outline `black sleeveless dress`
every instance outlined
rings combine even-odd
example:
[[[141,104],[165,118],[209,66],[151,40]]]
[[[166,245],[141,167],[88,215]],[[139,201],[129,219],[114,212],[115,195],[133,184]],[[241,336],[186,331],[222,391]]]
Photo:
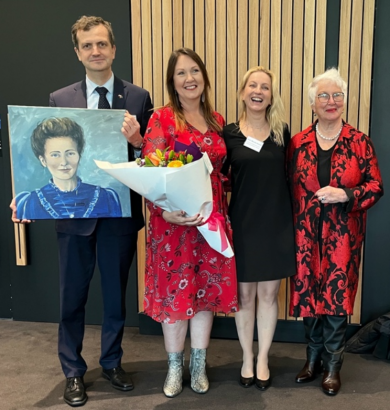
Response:
[[[237,277],[239,282],[252,282],[267,281],[285,278],[296,274],[294,235],[291,199],[286,179],[285,162],[285,152],[290,139],[290,134],[286,126],[284,134],[284,146],[280,147],[272,139],[272,134],[265,142],[259,153],[243,145],[246,139],[235,122],[224,127],[223,134],[227,148],[227,159],[222,172],[226,173],[231,166],[232,193],[229,210],[233,231],[233,243],[237,267]]]

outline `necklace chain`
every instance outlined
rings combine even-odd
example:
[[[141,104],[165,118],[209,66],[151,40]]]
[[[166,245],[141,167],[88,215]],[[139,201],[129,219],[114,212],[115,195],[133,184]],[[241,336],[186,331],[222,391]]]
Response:
[[[328,137],[324,136],[319,132],[318,127],[318,123],[317,121],[316,127],[316,131],[317,133],[322,139],[330,141],[337,139],[341,133],[343,126],[344,125],[342,125],[337,133],[334,137]]]
[[[267,123],[265,124],[261,127],[255,127],[246,122],[244,126],[244,128],[249,128],[249,127],[253,129],[261,130],[265,128],[267,124]]]

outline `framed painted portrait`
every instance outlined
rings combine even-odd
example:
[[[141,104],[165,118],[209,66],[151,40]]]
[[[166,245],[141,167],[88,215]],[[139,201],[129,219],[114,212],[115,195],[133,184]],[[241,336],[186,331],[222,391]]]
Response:
[[[127,142],[121,132],[125,110],[98,110],[73,108],[8,106],[9,128],[14,196],[16,197],[17,215],[18,219],[54,219],[116,217],[131,217],[129,189],[114,178],[97,167],[94,160],[109,161],[115,163],[128,161]]]

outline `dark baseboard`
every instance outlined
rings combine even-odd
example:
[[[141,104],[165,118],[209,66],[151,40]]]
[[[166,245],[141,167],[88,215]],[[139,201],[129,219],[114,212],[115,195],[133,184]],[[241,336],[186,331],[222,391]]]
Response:
[[[304,332],[303,324],[302,320],[279,320],[277,326],[274,337],[274,342],[306,343]],[[238,337],[234,318],[230,317],[220,317],[216,316],[214,319],[213,326],[211,334],[211,338],[230,339],[238,339]],[[140,312],[139,317],[139,328],[140,334],[149,335],[162,335],[161,323],[155,321],[148,316]],[[355,334],[361,327],[360,325],[349,324],[347,330],[347,340]],[[257,340],[257,333],[255,328],[254,340]]]

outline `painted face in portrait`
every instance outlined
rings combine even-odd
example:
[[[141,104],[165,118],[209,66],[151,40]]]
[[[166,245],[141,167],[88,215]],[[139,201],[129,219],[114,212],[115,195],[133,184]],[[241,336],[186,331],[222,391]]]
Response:
[[[268,74],[261,71],[258,71],[253,73],[249,76],[248,80],[241,94],[241,97],[244,102],[246,106],[247,110],[257,112],[266,110],[268,106],[272,104],[272,86],[271,79]]]
[[[115,57],[116,47],[111,45],[107,28],[102,25],[97,25],[87,31],[79,30],[77,34],[78,44],[78,48],[74,48],[79,60],[85,67],[87,72],[98,72],[111,71],[112,64]]]
[[[335,121],[339,120],[344,110],[344,95],[341,89],[337,84],[332,81],[327,80],[323,80],[318,83],[316,96],[314,102],[312,106],[313,112],[316,114],[320,121]]]
[[[195,100],[200,98],[204,90],[204,79],[201,71],[198,65],[189,57],[185,55],[181,55],[178,59],[176,65],[173,79],[174,83],[174,87],[178,95],[181,102],[182,103],[189,101]]]
[[[46,140],[44,156],[39,156],[42,165],[48,169],[52,176],[54,184],[72,180],[77,178],[77,171],[80,159],[80,156],[78,152],[76,143],[71,137],[56,137]]]

